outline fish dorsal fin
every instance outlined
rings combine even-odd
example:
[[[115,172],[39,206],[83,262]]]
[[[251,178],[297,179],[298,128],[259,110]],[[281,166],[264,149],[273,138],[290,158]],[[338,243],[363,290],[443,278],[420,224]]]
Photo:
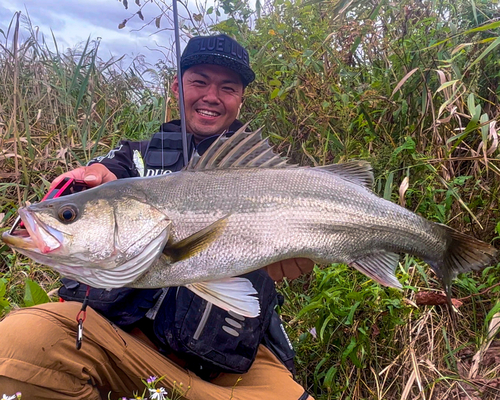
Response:
[[[314,167],[316,169],[324,170],[340,176],[344,179],[356,184],[363,186],[369,189],[372,189],[374,182],[374,178],[372,168],[369,162],[361,160],[356,160],[354,161],[349,161],[345,163]]]
[[[246,124],[229,138],[222,135],[210,146],[202,156],[197,159],[192,159],[186,169],[189,170],[207,170],[237,168],[254,168],[258,167],[275,168],[290,167],[286,159],[274,153],[267,139],[262,139],[262,128],[252,132],[246,132],[247,124]]]
[[[368,255],[349,264],[350,265],[377,282],[383,285],[398,288],[403,287],[397,279],[394,272],[399,264],[399,256],[398,254],[385,251],[381,251],[375,254]]]

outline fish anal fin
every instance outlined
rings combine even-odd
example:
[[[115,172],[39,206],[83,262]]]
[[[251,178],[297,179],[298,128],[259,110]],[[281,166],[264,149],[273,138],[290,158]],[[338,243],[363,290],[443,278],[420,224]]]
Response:
[[[260,306],[258,298],[255,296],[257,292],[250,281],[247,278],[235,277],[215,281],[194,283],[186,285],[186,287],[205,300],[227,311],[231,311],[243,316],[251,318],[257,317],[260,313]]]
[[[203,229],[177,242],[172,242],[171,238],[163,250],[163,253],[170,262],[174,263],[191,257],[202,251],[217,239],[223,231],[227,224],[228,216],[225,216]]]
[[[355,161],[349,161],[345,163],[327,165],[325,166],[313,167],[316,169],[328,171],[342,177],[342,178],[351,182],[365,187],[372,190],[374,178],[371,165],[368,161],[358,160]]]
[[[375,254],[372,254],[352,262],[349,265],[355,268],[361,272],[382,285],[398,288],[402,288],[402,286],[395,276],[395,271],[399,263],[399,254],[383,251],[382,251]]]

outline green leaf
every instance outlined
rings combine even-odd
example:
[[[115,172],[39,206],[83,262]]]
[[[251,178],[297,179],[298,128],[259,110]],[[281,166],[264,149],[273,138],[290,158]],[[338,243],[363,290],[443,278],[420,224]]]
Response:
[[[457,80],[454,80],[448,81],[442,84],[436,91],[436,93],[440,92],[441,91],[450,86],[451,86],[457,82],[458,82],[458,78]]]
[[[325,306],[320,302],[313,302],[302,308],[299,312],[297,316],[297,318],[300,318],[301,316],[314,309],[321,308]]]
[[[357,344],[357,342],[355,338],[351,338],[351,342],[350,343],[347,347],[342,354],[342,359],[345,360],[351,353],[355,348]]]
[[[474,108],[473,119],[476,123],[479,119],[481,111],[481,105],[479,104]]]
[[[0,312],[4,312],[2,311],[10,308],[10,302],[4,297],[6,292],[6,286],[7,280],[5,279],[0,279]]]
[[[28,279],[26,279],[25,284],[25,291],[24,300],[25,306],[29,306],[28,307],[50,302],[50,300],[46,292],[40,287],[38,283]]]
[[[270,98],[271,100],[277,97],[279,93],[280,89],[279,88],[275,88],[271,93]]]
[[[475,23],[478,24],[477,10],[476,7],[475,2],[474,0],[470,0],[470,1],[472,5],[473,14]]]
[[[351,53],[355,53],[358,47],[361,42],[361,36],[358,36],[354,41],[351,47],[350,51]]]
[[[325,341],[324,340],[324,335],[325,329],[329,326],[329,322],[334,318],[333,314],[330,314],[325,320],[322,325],[322,327],[319,333],[319,337],[321,342]]]
[[[383,194],[384,199],[389,200],[390,202],[392,191],[392,187],[394,175],[394,173],[395,172],[391,171],[388,176],[386,182],[384,190],[384,196]]]
[[[467,73],[470,68],[479,62],[485,57],[494,49],[500,44],[500,37],[497,37],[495,41],[486,49],[482,52],[480,56],[470,64],[464,73],[464,75]]]
[[[6,280],[4,279],[0,279],[0,298],[4,297],[6,292]]]
[[[206,13],[207,15],[211,15],[212,14],[214,9],[212,5],[211,7],[208,8]]]
[[[486,156],[487,147],[487,143],[489,134],[489,123],[488,125],[489,118],[487,114],[486,113],[481,115],[480,122],[481,126],[482,142],[483,151]]]
[[[493,317],[493,316],[499,312],[500,312],[500,302],[497,302],[493,308],[489,311],[485,319],[484,324],[487,329],[488,325]]]
[[[346,321],[345,324],[348,325],[352,325],[354,317],[355,312],[358,307],[361,303],[359,302],[357,302],[352,306]]]
[[[331,388],[333,383],[333,378],[335,377],[337,370],[338,369],[332,366],[329,369],[325,376],[323,383],[324,387],[329,388]]]
[[[475,110],[475,103],[474,94],[472,93],[470,93],[467,99],[467,104],[469,111],[471,114],[472,117],[474,115],[472,115],[474,108]]]
[[[468,30],[469,31],[464,32],[464,34],[468,34],[470,33],[483,31],[488,30],[492,30],[497,28],[500,27],[500,21],[496,21],[486,25]]]

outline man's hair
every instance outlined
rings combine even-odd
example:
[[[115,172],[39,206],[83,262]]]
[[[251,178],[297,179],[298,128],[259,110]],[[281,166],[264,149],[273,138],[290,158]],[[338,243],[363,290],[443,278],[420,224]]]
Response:
[[[181,74],[186,70],[194,65],[205,64],[220,65],[228,68],[239,74],[245,87],[255,79],[255,74],[250,66],[249,55],[246,49],[242,47],[239,43],[225,34],[213,36],[200,36],[191,38],[183,52],[181,58]]]

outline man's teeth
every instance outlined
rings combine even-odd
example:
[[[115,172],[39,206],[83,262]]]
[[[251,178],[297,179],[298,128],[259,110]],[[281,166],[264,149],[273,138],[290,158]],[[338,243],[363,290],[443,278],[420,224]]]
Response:
[[[205,116],[215,117],[219,115],[219,113],[211,111],[205,110],[197,110],[198,113]]]

